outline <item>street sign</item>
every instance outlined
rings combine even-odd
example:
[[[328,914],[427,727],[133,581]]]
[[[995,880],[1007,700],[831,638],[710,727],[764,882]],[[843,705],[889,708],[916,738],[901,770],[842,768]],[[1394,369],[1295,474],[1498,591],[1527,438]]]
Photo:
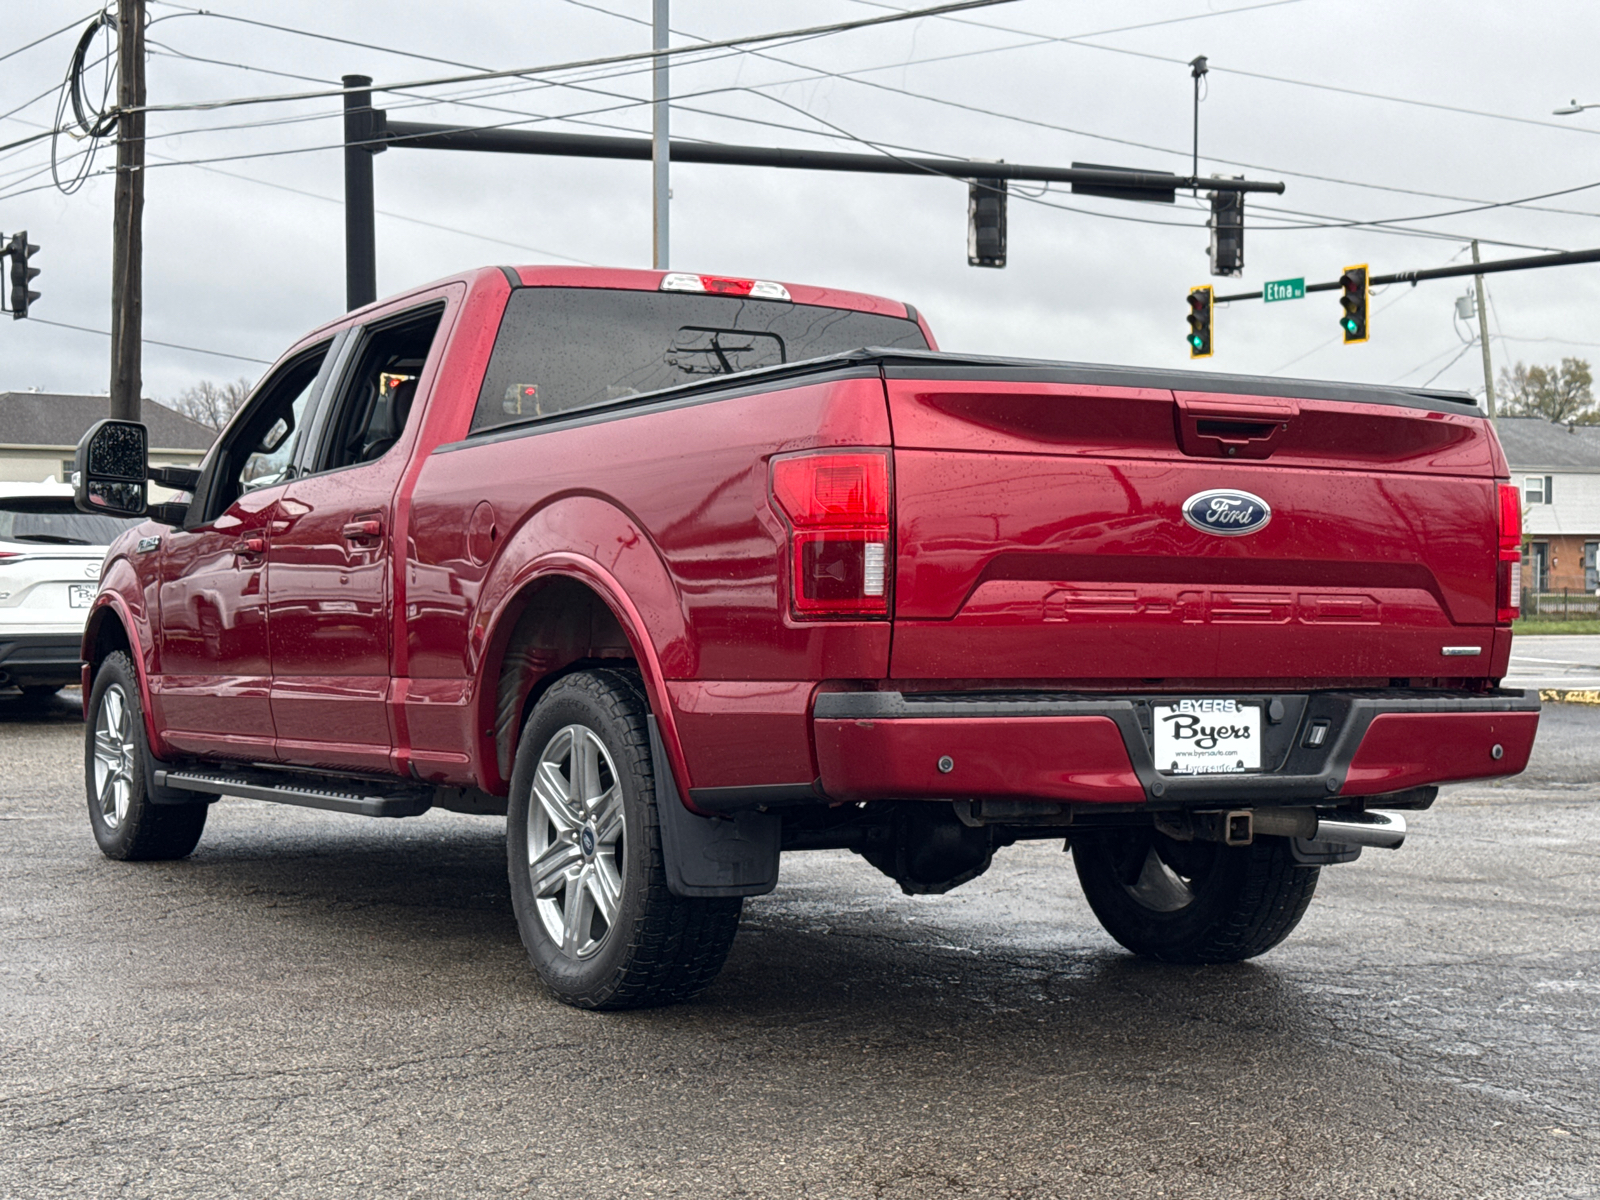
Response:
[[[1304,298],[1305,294],[1305,286],[1304,277],[1267,282],[1263,285],[1263,302],[1270,302]]]

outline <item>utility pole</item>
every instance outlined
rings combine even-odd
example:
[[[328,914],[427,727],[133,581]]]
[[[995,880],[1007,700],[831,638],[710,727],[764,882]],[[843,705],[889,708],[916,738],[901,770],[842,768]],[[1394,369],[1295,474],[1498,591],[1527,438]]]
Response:
[[[1191,179],[1198,181],[1198,108],[1200,101],[1201,80],[1208,73],[1207,57],[1202,55],[1191,60],[1191,74],[1194,84],[1192,162]],[[1198,194],[1197,183],[1193,193]]]
[[[137,422],[140,417],[142,382],[142,227],[145,115],[141,110],[146,101],[145,72],[145,0],[120,0],[118,7],[117,75],[118,79],[117,156],[115,177],[112,282],[112,333],[110,387],[110,417]]]
[[[653,102],[652,160],[653,168],[653,247],[652,264],[655,269],[666,270],[669,264],[669,172],[670,162],[668,57],[662,53],[653,60],[652,84]],[[665,51],[669,45],[669,0],[653,0],[653,51]]]
[[[1476,296],[1480,331],[1485,389],[1486,413],[1492,423],[1496,417],[1496,410],[1487,319],[1487,314],[1483,276],[1476,273],[1475,278]],[[1478,242],[1475,238],[1471,244],[1474,265],[1480,263]]]

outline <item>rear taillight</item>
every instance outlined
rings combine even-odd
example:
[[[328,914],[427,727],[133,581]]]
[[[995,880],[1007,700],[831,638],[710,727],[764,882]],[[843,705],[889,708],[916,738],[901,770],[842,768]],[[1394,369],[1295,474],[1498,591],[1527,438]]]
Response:
[[[890,495],[888,452],[875,451],[808,453],[774,458],[770,485],[775,505],[790,523],[791,604],[796,617],[884,617],[889,613]]]
[[[1497,621],[1504,624],[1513,621],[1519,616],[1521,585],[1521,552],[1522,530],[1520,492],[1514,484],[1498,484],[1499,517]]]

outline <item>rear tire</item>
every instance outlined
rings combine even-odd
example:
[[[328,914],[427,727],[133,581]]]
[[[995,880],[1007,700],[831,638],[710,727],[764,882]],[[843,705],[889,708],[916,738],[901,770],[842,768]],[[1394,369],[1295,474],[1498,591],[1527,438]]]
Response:
[[[136,671],[129,657],[121,651],[110,654],[99,668],[91,693],[85,739],[85,779],[91,828],[102,852],[109,858],[130,861],[170,860],[186,857],[193,851],[204,829],[209,804],[156,805],[149,798],[147,783],[148,746]]]
[[[568,675],[550,686],[528,719],[517,747],[508,805],[507,848],[511,895],[522,941],[539,976],[562,1002],[585,1009],[628,1009],[677,1003],[700,993],[718,975],[737,931],[742,898],[688,899],[672,895],[667,888],[647,723],[648,703],[639,677],[629,670],[602,668]]]
[[[1163,962],[1197,964],[1234,962],[1260,955],[1283,941],[1301,920],[1315,892],[1319,869],[1295,863],[1288,838],[1262,837],[1247,846],[1230,847],[1214,842],[1178,842],[1150,828],[1101,830],[1072,834],[1071,845],[1074,863],[1087,900],[1106,931],[1131,952]]]

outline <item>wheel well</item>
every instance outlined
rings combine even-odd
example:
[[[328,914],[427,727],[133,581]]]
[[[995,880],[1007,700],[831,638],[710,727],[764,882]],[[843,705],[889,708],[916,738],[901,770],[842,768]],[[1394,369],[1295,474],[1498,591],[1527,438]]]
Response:
[[[495,673],[494,737],[497,764],[501,780],[509,779],[516,740],[529,712],[549,686],[566,674],[603,662],[609,665],[633,661],[634,655],[622,626],[603,598],[584,583],[565,576],[535,581],[514,600],[524,606],[514,623]]]
[[[89,664],[90,670],[89,674],[91,686],[101,664],[111,653],[121,650],[133,657],[132,643],[120,619],[114,611],[105,610],[95,627]]]

